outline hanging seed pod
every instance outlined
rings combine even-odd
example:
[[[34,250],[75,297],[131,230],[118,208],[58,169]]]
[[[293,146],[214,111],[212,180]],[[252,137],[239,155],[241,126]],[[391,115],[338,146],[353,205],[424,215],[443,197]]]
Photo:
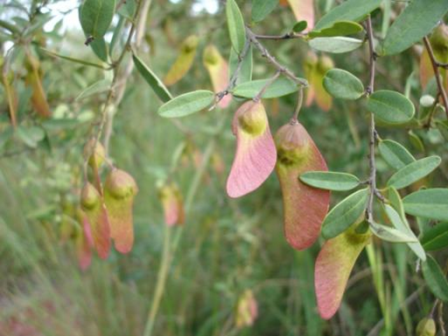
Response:
[[[197,48],[199,41],[198,36],[192,35],[187,38],[182,44],[180,52],[176,60],[169,71],[164,80],[165,85],[170,86],[176,83],[183,78],[190,69],[193,63],[196,53]]]
[[[436,334],[436,325],[434,319],[430,318],[423,318],[419,323],[416,330],[416,336],[435,336]]]
[[[88,162],[89,166],[93,169],[94,169],[95,165],[98,170],[104,162],[105,160],[105,150],[103,146],[100,142],[95,139],[92,139],[85,145],[84,150],[84,156],[87,160],[88,157]],[[95,146],[95,149],[92,148]]]
[[[132,248],[134,240],[133,225],[133,204],[134,198],[138,191],[138,187],[133,177],[126,172],[118,169],[114,169],[108,174],[104,187],[104,194],[105,204],[107,208],[109,217],[111,238],[114,240],[115,248],[122,253],[128,253]]]
[[[246,290],[239,299],[237,304],[235,320],[235,324],[237,328],[241,328],[245,327],[252,326],[258,316],[258,305],[254,295],[251,290]]]
[[[270,131],[266,112],[261,102],[257,102],[249,101],[242,105],[235,114],[232,125],[234,134],[236,135],[237,141],[236,152],[230,174],[227,181],[227,192],[230,197],[235,198],[240,197],[257,189],[269,176],[275,167],[276,159],[276,150],[274,141]]]
[[[215,93],[223,92],[227,87],[229,83],[229,67],[227,62],[221,55],[218,49],[214,45],[210,45],[205,48],[203,58],[204,65],[209,73]],[[224,108],[228,107],[232,99],[232,95],[228,94],[219,102],[219,107]]]
[[[108,256],[110,248],[110,229],[108,215],[105,207],[100,195],[95,187],[91,183],[86,183],[83,188],[81,194],[81,207],[84,214],[83,219],[87,221],[91,229],[94,247],[97,251],[100,258],[104,259]]]
[[[284,230],[287,242],[295,249],[300,250],[308,248],[315,242],[319,235],[322,223],[329,209],[330,197],[330,192],[325,190],[317,189],[306,185],[300,181],[299,176],[303,173],[309,171],[328,171],[327,166],[324,159],[310,136],[302,125],[297,122],[293,122],[280,128],[275,137],[278,156],[276,168],[276,172],[280,182],[283,196],[284,220]]]
[[[183,198],[178,187],[173,183],[162,185],[162,187],[159,190],[159,198],[162,204],[164,212],[165,224],[169,226],[173,226],[180,225],[184,224],[185,218],[185,214],[183,202]]]

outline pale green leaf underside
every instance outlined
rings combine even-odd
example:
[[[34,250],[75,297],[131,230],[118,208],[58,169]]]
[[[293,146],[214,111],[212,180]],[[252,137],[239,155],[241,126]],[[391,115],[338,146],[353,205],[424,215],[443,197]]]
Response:
[[[162,117],[171,118],[181,117],[193,114],[211,106],[215,100],[215,95],[213,92],[205,90],[200,90],[198,91],[190,92],[174,98],[163,105],[159,108],[158,112]]]
[[[351,190],[357,187],[360,183],[359,179],[355,176],[350,174],[345,173],[329,172],[321,171],[323,172],[316,171],[311,172],[307,172],[301,175],[300,178],[301,181],[310,186],[322,189],[336,191],[346,191]]]

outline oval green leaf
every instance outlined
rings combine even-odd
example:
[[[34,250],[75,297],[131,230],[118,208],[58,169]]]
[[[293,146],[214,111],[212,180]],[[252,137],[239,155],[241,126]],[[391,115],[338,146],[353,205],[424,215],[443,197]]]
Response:
[[[231,43],[236,52],[240,55],[243,50],[246,42],[246,35],[244,22],[243,17],[239,8],[235,0],[227,0],[226,5],[226,14],[229,33]]]
[[[306,184],[313,187],[327,190],[338,191],[346,191],[351,190],[357,187],[360,183],[359,179],[355,176],[350,174],[344,173],[331,172],[321,171],[323,172],[315,171],[314,171],[304,173],[300,176],[300,180]]]
[[[346,71],[341,69],[331,69],[326,73],[323,81],[323,85],[327,92],[336,98],[350,100],[355,100],[359,98],[364,94],[365,90],[363,84],[357,77]]]
[[[344,2],[340,5],[336,7],[329,12],[320,19],[315,26],[315,30],[321,30],[324,28],[331,27],[335,22],[340,21],[353,21],[358,22],[365,18],[369,14],[380,6],[383,0],[365,0],[361,1],[357,0],[350,0]]]
[[[325,238],[328,239],[334,238],[343,232],[360,219],[365,210],[368,197],[368,189],[362,189],[348,196],[333,208],[327,215],[322,225],[322,233]]]
[[[439,265],[436,261],[432,256],[428,256],[427,261],[422,264],[422,270],[424,278],[429,288],[434,295],[438,298],[443,301],[448,301],[448,283],[446,277],[443,272]]]
[[[410,121],[414,115],[415,109],[411,101],[403,95],[395,91],[381,90],[382,91],[377,91],[370,96],[367,103],[367,109],[377,117],[383,121],[392,124],[401,124]]]
[[[438,188],[422,190],[413,193],[405,197],[403,201],[405,212],[411,215],[431,219],[444,221],[448,221],[448,189]]]
[[[418,242],[417,238],[406,233],[400,231],[394,228],[383,225],[376,223],[370,223],[370,228],[373,234],[382,240],[394,243],[411,243]]]
[[[168,102],[172,99],[172,95],[163,83],[141,59],[137,56],[133,54],[133,60],[136,67],[138,71],[160,99],[164,102]]]
[[[308,25],[307,21],[303,21],[305,20],[301,21],[300,21],[293,25],[292,31],[296,33],[300,33],[304,31],[308,26]]]
[[[316,50],[324,52],[333,53],[337,54],[350,52],[357,49],[362,46],[364,42],[362,40],[346,37],[320,37],[310,40],[309,43],[310,47]]]
[[[76,98],[75,101],[78,101],[86,98],[93,95],[102,93],[107,91],[111,89],[112,80],[108,79],[103,79],[96,82],[82,91]]]
[[[407,49],[432,31],[437,24],[444,16],[448,11],[448,2],[445,0],[413,0],[408,5],[403,12],[395,21],[390,28],[382,46],[382,54],[387,55],[397,54]]]
[[[169,101],[160,107],[158,111],[159,115],[163,117],[170,118],[174,118],[186,116],[196,113],[204,109],[210,107],[214,103],[215,99],[215,93],[205,90],[200,90],[181,95]]]
[[[407,243],[408,247],[415,253],[417,257],[423,261],[426,261],[426,255],[425,251],[415,235],[411,229],[405,217],[400,215],[392,206],[385,204],[385,211],[388,217],[395,228],[402,233],[408,236],[413,238],[416,242]]]
[[[400,189],[408,186],[421,179],[426,176],[432,172],[439,166],[441,162],[441,158],[437,156],[432,156],[411,163],[402,168],[395,173],[389,180],[387,184],[390,187],[395,187],[396,189]]]
[[[262,98],[267,99],[275,98],[285,96],[298,91],[299,89],[298,85],[290,79],[283,77],[279,78],[268,87],[263,94]],[[265,80],[257,80],[243,83],[237,86],[232,90],[232,94],[239,97],[248,98],[252,99],[259,94],[259,92],[272,80],[269,79]]]
[[[416,161],[410,152],[403,146],[397,142],[390,140],[381,140],[378,147],[380,154],[386,162],[389,165],[396,170],[398,170]]]
[[[84,32],[87,37],[92,37],[96,39],[102,38],[106,33],[112,21],[115,12],[116,0],[84,0],[84,1],[80,9],[80,21],[82,28]]]
[[[421,237],[421,242],[423,246],[426,251],[434,251],[442,249],[448,247],[448,222],[443,222],[445,223],[440,223],[436,225],[430,229],[424,232],[422,239]]]
[[[252,21],[257,22],[259,22],[266,18],[275,8],[278,4],[280,0],[253,0],[252,3]]]
[[[363,31],[363,27],[358,23],[350,21],[339,21],[328,27],[321,30],[314,30],[307,35],[311,38],[322,37],[330,37],[343,36],[352,35]]]

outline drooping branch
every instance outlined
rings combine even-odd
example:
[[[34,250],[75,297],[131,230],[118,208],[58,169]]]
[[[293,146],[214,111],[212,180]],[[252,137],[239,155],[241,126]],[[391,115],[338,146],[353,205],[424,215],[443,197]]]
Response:
[[[424,41],[425,47],[428,52],[431,62],[431,63],[437,83],[438,91],[441,96],[447,117],[448,119],[448,98],[447,93],[443,85],[440,72],[439,67],[443,67],[443,64],[438,63],[435,57],[433,49],[429,40],[427,37],[424,37]]]

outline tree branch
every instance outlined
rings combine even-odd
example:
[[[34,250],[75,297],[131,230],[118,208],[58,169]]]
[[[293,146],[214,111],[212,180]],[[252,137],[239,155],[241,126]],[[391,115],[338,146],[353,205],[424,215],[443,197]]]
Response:
[[[438,90],[442,98],[443,103],[447,117],[448,119],[448,97],[442,82],[439,67],[442,65],[438,63],[435,57],[434,52],[430,43],[429,39],[426,37],[424,37],[424,43],[429,55],[433,69],[435,75],[438,88]]]

